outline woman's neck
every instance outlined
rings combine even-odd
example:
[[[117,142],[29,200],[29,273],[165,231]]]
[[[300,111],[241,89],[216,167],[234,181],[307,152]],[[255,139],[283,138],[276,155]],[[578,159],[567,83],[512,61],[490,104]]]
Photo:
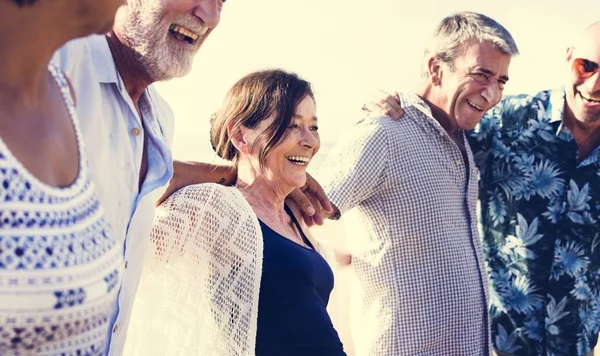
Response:
[[[59,45],[54,46],[49,43],[42,43],[33,41],[22,34],[20,29],[9,31],[7,26],[0,26],[0,69],[0,96],[2,105],[14,105],[35,107],[41,103],[40,99],[48,95],[48,82],[47,67],[54,52],[58,49]]]
[[[289,224],[290,220],[284,208],[287,195],[294,189],[292,188],[286,188],[269,180],[262,175],[256,174],[253,169],[249,169],[242,165],[238,167],[238,174],[236,186],[244,196],[260,219],[266,222],[271,222],[283,224]]]

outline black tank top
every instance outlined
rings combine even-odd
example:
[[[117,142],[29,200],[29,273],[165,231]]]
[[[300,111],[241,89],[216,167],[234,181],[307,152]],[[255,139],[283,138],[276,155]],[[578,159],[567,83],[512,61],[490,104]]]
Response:
[[[309,248],[298,244],[282,236],[260,221],[264,244],[263,267],[259,297],[256,356],[293,356],[297,355],[326,356],[345,356],[342,344],[327,312],[326,308],[334,283],[333,272],[325,260],[315,249],[303,232],[293,213],[287,206],[285,208],[299,232],[304,242]]]

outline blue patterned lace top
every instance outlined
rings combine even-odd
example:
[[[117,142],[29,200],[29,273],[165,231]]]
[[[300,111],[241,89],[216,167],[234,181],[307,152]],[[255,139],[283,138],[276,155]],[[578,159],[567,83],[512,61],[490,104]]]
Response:
[[[60,88],[76,132],[80,161],[78,178],[67,188],[56,188],[43,183],[26,170],[0,139],[0,355],[36,354],[41,355],[106,355],[110,320],[114,314],[123,261],[122,247],[114,239],[90,178],[73,103],[66,80],[56,68],[50,66],[49,70]]]

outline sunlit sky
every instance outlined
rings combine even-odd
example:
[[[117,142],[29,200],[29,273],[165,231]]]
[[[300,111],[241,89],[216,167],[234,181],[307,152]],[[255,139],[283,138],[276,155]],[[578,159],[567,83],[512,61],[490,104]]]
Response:
[[[511,78],[504,94],[526,93],[561,86],[565,74],[564,53],[572,38],[593,22],[600,20],[600,1],[586,0],[557,1],[523,0],[485,1],[458,0],[454,1],[343,0],[228,0],[224,7],[220,24],[200,50],[191,73],[187,77],[159,84],[158,89],[171,105],[176,115],[176,128],[173,149],[175,159],[216,162],[208,141],[208,118],[219,106],[225,94],[234,82],[251,71],[267,68],[281,68],[295,72],[311,82],[315,91],[322,144],[321,160],[343,130],[359,118],[361,105],[375,89],[412,90],[419,82],[419,74],[425,42],[437,23],[448,14],[465,10],[481,12],[497,20],[512,33],[522,54],[513,60],[509,73]]]

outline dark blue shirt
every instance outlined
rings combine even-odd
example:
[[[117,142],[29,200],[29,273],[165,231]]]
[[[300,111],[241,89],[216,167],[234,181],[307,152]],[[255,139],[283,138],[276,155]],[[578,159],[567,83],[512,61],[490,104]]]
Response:
[[[258,312],[258,321],[256,351],[256,356],[278,355],[345,356],[341,342],[328,314],[326,308],[334,282],[333,272],[325,260],[313,247],[301,231],[304,241],[310,248],[299,245],[274,231],[261,221],[260,224],[264,240],[263,265]]]

